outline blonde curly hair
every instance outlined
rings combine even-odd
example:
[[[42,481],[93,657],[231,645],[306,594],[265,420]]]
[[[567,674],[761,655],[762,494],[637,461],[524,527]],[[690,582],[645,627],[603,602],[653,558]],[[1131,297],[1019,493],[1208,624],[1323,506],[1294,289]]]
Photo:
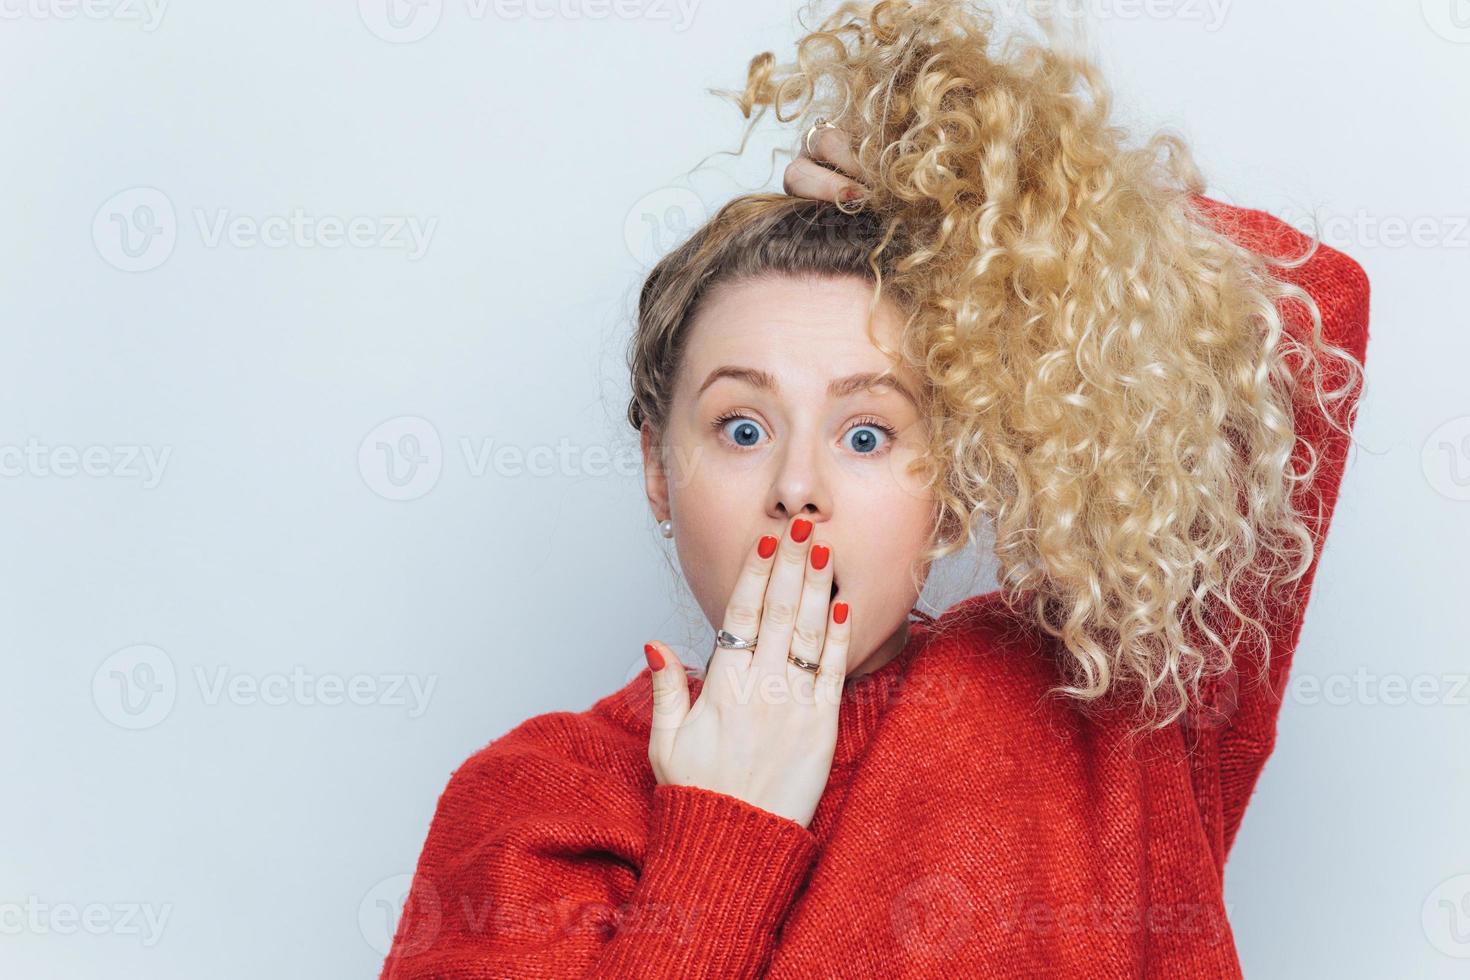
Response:
[[[1200,700],[1201,684],[1232,669],[1237,646],[1254,631],[1269,655],[1271,615],[1313,563],[1314,538],[1292,495],[1316,474],[1316,452],[1303,473],[1292,470],[1296,407],[1307,398],[1346,435],[1351,427],[1362,368],[1349,352],[1325,340],[1318,306],[1306,291],[1271,272],[1304,265],[1321,244],[1294,258],[1251,252],[1217,229],[1198,209],[1204,183],[1182,138],[1163,130],[1134,148],[1108,119],[1110,94],[1085,55],[1018,34],[999,40],[991,11],[963,0],[845,2],[798,43],[795,64],[778,65],[769,51],[752,58],[744,92],[730,92],[753,128],[768,109],[803,132],[819,116],[851,133],[866,197],[844,206],[759,193],[734,199],[651,272],[643,286],[629,361],[634,386],[627,419],[662,432],[687,324],[714,283],[774,271],[863,275],[908,316],[899,350],[889,352],[924,378],[930,445],[921,465],[937,500],[934,542],[924,557],[937,561],[966,547],[984,516],[993,522],[999,585],[1007,606],[1061,643],[1059,693],[1086,705],[1111,692],[1135,705],[1143,728],[1164,728]],[[1287,330],[1281,303],[1300,302],[1311,324],[1304,339]]]

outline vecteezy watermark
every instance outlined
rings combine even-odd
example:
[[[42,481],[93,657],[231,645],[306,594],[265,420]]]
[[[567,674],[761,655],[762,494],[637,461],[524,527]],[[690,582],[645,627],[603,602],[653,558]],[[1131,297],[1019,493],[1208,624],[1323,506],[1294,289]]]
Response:
[[[1470,4],[1463,0],[1420,0],[1421,12],[1425,21],[1435,34],[1454,43],[1470,44]]]
[[[643,267],[650,267],[707,220],[708,210],[703,200],[692,189],[672,186],[651,191],[635,202],[625,216],[624,229],[625,242],[629,252]]]
[[[890,927],[894,936],[909,955],[936,960],[946,960],[971,940],[976,931],[974,920],[977,909],[975,897],[963,881],[955,875],[943,872],[935,872],[918,877],[907,883],[890,899],[889,910]]]
[[[153,489],[160,484],[173,448],[166,445],[158,449],[145,445],[47,445],[30,436],[23,445],[0,444],[0,477],[68,478],[80,475],[96,478],[142,479],[143,489]]]
[[[383,40],[393,43],[411,43],[423,39],[436,28],[443,15],[443,0],[359,0],[359,14],[363,23],[371,33]]]
[[[694,926],[707,911],[695,905],[627,901],[618,903],[557,895],[508,902],[498,901],[487,891],[443,894],[430,878],[399,874],[381,880],[366,891],[358,906],[359,929],[365,941],[382,957],[392,949],[396,957],[407,959],[429,948],[448,924],[459,935],[501,938],[524,950],[545,949],[559,943],[590,935],[605,939],[614,934],[661,934],[684,946],[694,939]],[[394,948],[393,941],[400,928],[405,930]]]
[[[643,460],[638,445],[615,447],[597,443],[579,445],[564,437],[555,444],[520,444],[500,441],[496,438],[461,436],[455,442],[464,472],[471,478],[521,479],[528,478],[634,478],[642,474]],[[383,421],[366,434],[357,449],[358,471],[366,487],[386,500],[407,501],[421,498],[435,488],[446,466],[446,450],[438,429],[429,419],[407,414]],[[691,478],[704,453],[704,446],[687,453],[671,447],[666,453],[670,480],[681,487]]]
[[[1304,233],[1316,237],[1328,246],[1340,249],[1363,248],[1381,248],[1470,249],[1470,214],[1379,214],[1360,208],[1351,213],[1332,213],[1312,212],[1287,206],[1277,210],[1277,216]]]
[[[416,416],[400,416],[383,422],[370,431],[358,446],[358,470],[365,483],[374,493],[387,500],[402,501],[418,499],[431,491],[437,484],[443,469],[443,447],[438,431],[430,421]]]
[[[1338,673],[1323,675],[1296,673],[1288,681],[1287,698],[1296,703],[1309,706],[1325,704],[1332,706],[1362,705],[1367,706],[1470,706],[1470,674],[1462,673],[1404,675],[1396,673],[1378,674],[1359,664],[1352,674]]]
[[[681,33],[691,25],[700,0],[463,0],[463,16],[473,21],[492,19],[499,21],[602,21],[606,20],[672,22],[674,32]],[[359,0],[359,12],[362,22],[372,34],[385,41],[397,44],[412,43],[423,39],[435,30],[444,16],[445,0]]]
[[[106,20],[123,22],[136,21],[141,23],[143,31],[150,33],[158,28],[169,0],[0,0],[0,20],[72,21],[78,18],[97,21]]]
[[[1435,491],[1450,500],[1463,501],[1470,500],[1470,416],[1460,416],[1449,420],[1438,426],[1425,441],[1421,453],[1422,468],[1426,480]]]
[[[514,444],[497,444],[494,438],[471,439],[463,436],[457,441],[468,472],[474,478],[492,474],[498,478],[543,477],[565,476],[570,478],[618,476],[637,476],[641,471],[641,453],[616,451],[602,444],[577,445],[562,437],[555,446],[544,444],[525,446]]]
[[[438,222],[438,217],[430,217],[423,224],[416,215],[359,215],[345,219],[330,214],[316,218],[298,206],[285,215],[258,216],[233,213],[222,207],[209,212],[199,207],[193,210],[205,247],[216,248],[223,244],[236,248],[249,248],[261,245],[271,248],[338,248],[344,246],[405,251],[408,261],[417,261],[426,253]]]
[[[1438,952],[1453,958],[1470,958],[1470,874],[1459,874],[1440,882],[1426,897],[1421,910],[1421,921],[1426,938]]]
[[[255,675],[231,672],[227,666],[217,666],[210,670],[196,664],[193,673],[205,704],[213,706],[223,701],[236,705],[282,706],[287,705],[332,707],[342,705],[407,707],[408,718],[420,718],[428,706],[438,679],[437,675],[420,676],[413,674],[311,674],[298,664],[288,673],[270,673]]]
[[[289,672],[239,673],[224,665],[206,666],[195,664],[189,674],[197,686],[200,702],[211,707],[228,704],[240,707],[329,707],[344,706],[406,708],[408,718],[419,718],[426,712],[439,676],[396,673],[359,673],[355,674],[313,673],[296,664]],[[154,727],[169,717],[179,697],[180,677],[168,652],[149,644],[136,644],[117,651],[107,657],[92,675],[92,702],[106,720],[124,729],[139,730]]]
[[[1034,18],[1044,17],[1064,21],[1151,20],[1194,21],[1201,22],[1208,33],[1220,30],[1228,15],[1232,0],[1000,0],[1000,6],[1009,19],[1015,20],[1018,12],[1024,11]]]
[[[1230,903],[1190,902],[1111,902],[1096,893],[1087,899],[1063,901],[977,890],[955,873],[937,872],[914,878],[890,899],[890,926],[896,939],[913,955],[944,961],[978,934],[997,931],[1045,936],[1072,935],[1085,942],[1088,937],[1173,934],[1192,937],[1195,941],[1212,945],[1228,940]]]
[[[173,204],[166,194],[157,188],[142,186],[120,191],[102,204],[94,215],[92,229],[93,242],[103,260],[121,271],[134,272],[147,271],[158,267],[172,254],[177,238],[177,222]]]
[[[177,674],[172,660],[164,650],[148,644],[137,644],[113,652],[94,672],[92,683],[93,702],[103,717],[119,727],[135,730],[149,728],[164,720],[172,710],[178,694]]]
[[[171,902],[158,906],[149,903],[125,902],[90,902],[82,905],[66,902],[48,903],[33,895],[24,902],[0,902],[0,935],[73,935],[80,932],[96,936],[106,935],[137,936],[144,947],[152,947],[160,940],[173,906]]]
[[[389,953],[409,896],[413,879],[413,874],[404,873],[388,877],[374,884],[359,901],[358,916],[359,930],[367,944],[382,957]],[[415,904],[411,911],[412,932],[400,942],[397,955],[401,957],[411,956],[430,948],[442,925],[442,914],[437,892],[426,878],[415,896]]]
[[[345,248],[403,252],[409,261],[417,261],[427,253],[439,219],[408,214],[356,215],[345,217],[329,214],[315,215],[299,205],[280,213],[262,215],[237,213],[228,208],[192,208],[193,225],[204,248],[336,249]],[[103,260],[123,272],[142,272],[157,268],[171,256],[179,235],[179,223],[173,201],[158,188],[142,186],[122,190],[103,203],[92,218],[92,241]]]

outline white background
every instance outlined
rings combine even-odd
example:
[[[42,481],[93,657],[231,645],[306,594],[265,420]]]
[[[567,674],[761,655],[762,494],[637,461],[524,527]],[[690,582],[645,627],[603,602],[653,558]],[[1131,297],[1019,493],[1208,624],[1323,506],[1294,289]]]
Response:
[[[641,273],[687,227],[736,192],[781,186],[765,147],[699,161],[738,142],[740,114],[705,89],[740,87],[749,57],[770,48],[784,61],[798,32],[789,0],[628,4],[632,18],[566,0],[501,6],[433,0],[396,28],[380,2],[72,6],[61,0],[0,2],[0,277],[0,591],[4,673],[0,688],[0,973],[8,977],[376,976],[393,914],[450,771],[476,749],[534,713],[585,708],[642,669],[641,642],[655,635],[687,651],[708,640],[647,511],[626,406],[623,351]],[[1463,2],[1096,0],[1087,6],[1123,124],[1177,127],[1195,146],[1215,197],[1293,217],[1317,208],[1329,241],[1365,265],[1373,286],[1368,396],[1294,670],[1343,696],[1293,696],[1227,870],[1226,895],[1247,977],[1461,977],[1470,966],[1470,705],[1463,609],[1470,502],[1469,278],[1470,6]],[[221,219],[270,233],[297,208],[312,221],[358,219],[363,244],[331,246],[309,233],[276,244],[212,233]],[[389,482],[378,442],[430,459],[403,488]],[[163,230],[128,254],[116,217]],[[549,469],[517,470],[500,448],[548,452]],[[415,221],[424,237],[416,252],[397,220]],[[965,592],[925,594],[942,606]]]

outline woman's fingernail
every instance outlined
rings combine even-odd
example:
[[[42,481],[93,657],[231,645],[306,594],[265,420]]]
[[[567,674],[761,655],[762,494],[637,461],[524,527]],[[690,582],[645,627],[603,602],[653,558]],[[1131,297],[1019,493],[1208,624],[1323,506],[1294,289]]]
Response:
[[[774,536],[766,535],[761,537],[758,544],[758,552],[761,558],[766,559],[770,558],[774,553],[778,544],[778,539]]]
[[[661,670],[665,665],[664,659],[658,650],[651,644],[646,643],[644,648],[645,656],[650,668],[654,671]]]
[[[818,571],[826,567],[830,554],[830,549],[826,546],[818,545],[814,545],[811,550],[810,558],[812,567]]]
[[[849,608],[847,603],[843,602],[836,602],[833,608],[833,619],[836,624],[841,624],[845,623],[848,617]]]
[[[842,190],[840,194],[840,199],[845,202],[858,199],[863,196],[862,191],[853,187],[847,187]]]
[[[797,519],[793,524],[791,530],[791,536],[793,540],[799,543],[805,542],[812,531],[813,525],[811,521],[804,519]]]

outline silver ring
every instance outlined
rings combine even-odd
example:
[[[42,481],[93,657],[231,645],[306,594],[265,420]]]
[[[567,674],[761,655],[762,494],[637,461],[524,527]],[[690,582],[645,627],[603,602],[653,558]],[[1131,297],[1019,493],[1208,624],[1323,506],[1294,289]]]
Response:
[[[716,635],[716,643],[719,648],[742,650],[754,648],[757,643],[757,637],[753,637],[749,640],[743,639],[723,629],[718,629]]]
[[[788,653],[788,661],[802,669],[814,673],[819,672],[819,664],[802,659],[792,653]]]
[[[804,138],[804,145],[808,156],[815,159],[815,154],[812,149],[811,142],[812,137],[818,129],[837,128],[833,123],[827,121],[825,117],[819,116],[814,123],[807,131]]]

